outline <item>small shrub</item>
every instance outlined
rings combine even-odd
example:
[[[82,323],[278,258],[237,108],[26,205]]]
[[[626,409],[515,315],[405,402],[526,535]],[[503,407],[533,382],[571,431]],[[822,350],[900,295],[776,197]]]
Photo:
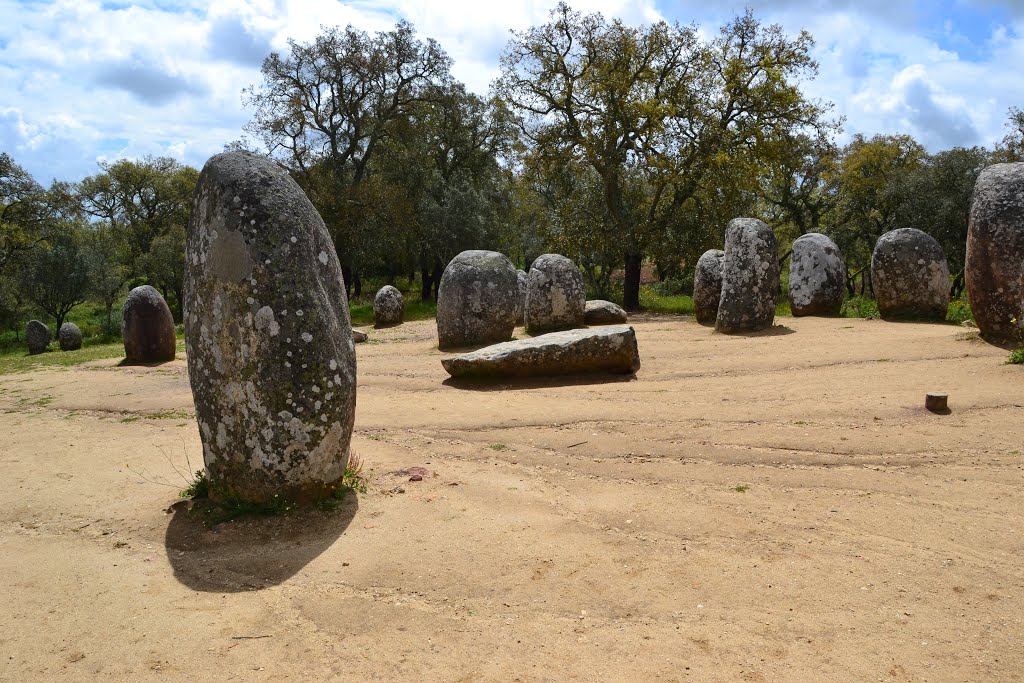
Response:
[[[1024,346],[1011,352],[1007,361],[1008,364],[1015,364],[1019,365],[1024,364]]]
[[[968,301],[964,297],[959,297],[954,299],[950,300],[947,310],[946,320],[953,323],[961,324],[967,321],[974,322],[973,314]]]
[[[194,478],[185,489],[181,490],[179,496],[183,498],[196,500],[201,499],[207,499],[209,496],[209,482],[205,470],[196,470]]]
[[[868,297],[856,296],[844,301],[842,306],[840,315],[843,317],[852,318],[875,319],[879,318],[879,313],[877,301]]]
[[[678,278],[669,278],[659,282],[653,283],[650,287],[655,294],[662,296],[692,295],[693,289],[693,274],[691,273]]]
[[[739,484],[733,489],[737,492],[744,493],[746,492],[752,488],[748,485],[744,484]]]

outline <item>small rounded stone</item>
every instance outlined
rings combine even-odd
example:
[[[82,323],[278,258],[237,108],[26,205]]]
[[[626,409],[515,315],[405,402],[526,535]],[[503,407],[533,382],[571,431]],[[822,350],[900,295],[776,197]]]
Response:
[[[944,319],[947,311],[950,280],[946,257],[939,243],[928,234],[913,228],[900,228],[884,234],[877,241],[871,260],[871,277],[880,315],[884,319],[920,318],[938,320]]]
[[[846,278],[846,268],[839,248],[829,237],[820,233],[808,233],[796,239],[793,244],[789,272],[789,299],[793,316],[837,316],[840,312],[845,294]]]
[[[482,250],[466,250],[454,257],[445,268],[438,288],[436,322],[438,334],[439,348],[444,349],[499,342],[509,339],[516,323],[518,292],[516,269],[506,256],[498,252]]]
[[[31,320],[27,323],[25,332],[26,342],[30,355],[36,355],[45,352],[51,340],[51,335],[48,327],[40,321],[36,320]]]
[[[153,286],[143,285],[131,290],[122,308],[122,336],[125,349],[126,360],[135,363],[153,363],[169,361],[175,359],[176,345],[176,334],[174,322],[169,308],[161,294]]]
[[[527,332],[533,335],[583,326],[584,322],[586,296],[583,278],[575,263],[561,254],[545,254],[538,257],[531,266],[528,276],[525,322]]]
[[[398,325],[403,322],[404,310],[404,297],[398,289],[391,285],[385,285],[376,293],[373,306],[374,310],[375,327],[380,328]]]
[[[712,249],[705,252],[698,260],[695,268],[693,293],[695,312],[695,317],[698,323],[704,325],[714,325],[716,320],[721,296],[722,278],[722,266],[725,255],[725,251]]]
[[[61,350],[66,351],[76,350],[81,348],[83,339],[81,330],[76,324],[69,322],[64,322],[61,326],[58,332],[58,339]]]

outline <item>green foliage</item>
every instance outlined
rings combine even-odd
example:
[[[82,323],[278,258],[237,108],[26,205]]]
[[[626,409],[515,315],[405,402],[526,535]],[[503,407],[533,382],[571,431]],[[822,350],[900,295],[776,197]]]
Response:
[[[873,299],[861,296],[855,296],[844,301],[840,314],[841,317],[852,318],[877,319],[879,316],[879,312],[877,302]]]
[[[644,27],[631,27],[617,20],[608,22],[599,14],[581,15],[560,2],[546,24],[516,33],[501,58],[502,73],[495,85],[497,93],[524,119],[525,173],[545,209],[539,216],[549,239],[586,268],[589,260],[605,270],[625,262],[624,304],[628,310],[639,306],[640,268],[644,255],[666,264],[691,262],[712,243],[718,243],[727,218],[746,214],[752,205],[760,169],[778,155],[797,128],[819,127],[824,109],[804,98],[797,83],[817,70],[809,52],[813,41],[805,32],[791,39],[776,26],[762,26],[749,11],[723,26],[717,38],[704,39],[694,27],[660,22]]]
[[[650,286],[651,291],[658,296],[674,296],[683,295],[692,296],[694,275],[692,271],[687,274],[677,278],[670,278],[655,283]]]
[[[1012,351],[1009,356],[1007,362],[1009,364],[1024,364],[1024,347],[1022,347]]]
[[[659,295],[651,286],[642,286],[640,290],[640,304],[643,310],[651,313],[674,314],[694,314],[694,305],[692,297],[684,295],[666,296]]]
[[[192,481],[188,485],[185,489],[181,490],[179,494],[181,498],[186,498],[195,500],[200,499],[207,499],[209,496],[209,482],[205,470],[197,470]]]
[[[734,491],[744,493],[750,490],[750,485],[740,484],[734,487]]]
[[[946,320],[953,323],[960,324],[966,321],[975,321],[968,300],[964,297],[959,297],[950,300],[947,311]]]

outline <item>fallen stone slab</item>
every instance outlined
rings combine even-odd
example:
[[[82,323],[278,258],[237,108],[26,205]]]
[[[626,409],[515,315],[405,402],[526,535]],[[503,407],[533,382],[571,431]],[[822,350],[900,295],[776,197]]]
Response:
[[[526,339],[500,343],[471,352],[442,359],[442,365],[449,374],[458,378],[481,377],[539,377],[559,375],[593,373],[634,373],[641,367],[635,333],[632,326],[620,325],[555,332]]]

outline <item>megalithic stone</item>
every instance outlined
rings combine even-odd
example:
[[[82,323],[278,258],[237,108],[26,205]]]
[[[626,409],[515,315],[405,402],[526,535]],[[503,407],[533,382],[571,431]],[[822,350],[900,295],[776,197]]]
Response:
[[[356,401],[356,360],[345,287],[336,250],[320,215],[290,175],[270,159],[247,152],[226,152],[212,157],[204,167],[195,192],[187,242],[184,293],[188,367],[212,498],[267,502],[276,495],[299,502],[325,496],[340,481],[347,465]]]

